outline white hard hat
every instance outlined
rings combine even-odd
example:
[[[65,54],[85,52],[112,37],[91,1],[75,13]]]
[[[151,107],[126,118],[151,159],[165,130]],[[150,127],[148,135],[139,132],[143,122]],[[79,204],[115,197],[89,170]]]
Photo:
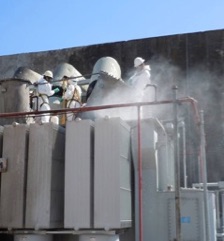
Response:
[[[136,57],[134,60],[134,67],[137,67],[143,64],[145,61],[144,59],[140,57]]]
[[[42,74],[47,77],[53,78],[53,74],[52,71],[48,70],[44,72],[46,73]]]

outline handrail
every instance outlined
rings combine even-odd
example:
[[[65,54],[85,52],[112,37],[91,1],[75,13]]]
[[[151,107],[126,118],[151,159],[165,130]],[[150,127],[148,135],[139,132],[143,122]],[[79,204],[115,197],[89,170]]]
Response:
[[[16,112],[0,113],[0,118],[14,117],[31,116],[31,117],[36,115],[47,114],[47,113],[52,114],[63,114],[68,112],[72,112],[76,113],[92,111],[97,110],[109,109],[114,108],[121,108],[137,106],[156,105],[167,104],[171,104],[175,101],[171,100],[162,100],[164,101],[148,102],[137,102],[121,104],[113,104],[97,106],[85,106],[77,108],[67,108],[51,110],[41,111],[20,112]],[[190,103],[193,109],[196,124],[200,125],[200,118],[196,100],[190,97],[186,97],[181,99],[177,99],[177,102],[182,103],[190,102],[188,103]]]

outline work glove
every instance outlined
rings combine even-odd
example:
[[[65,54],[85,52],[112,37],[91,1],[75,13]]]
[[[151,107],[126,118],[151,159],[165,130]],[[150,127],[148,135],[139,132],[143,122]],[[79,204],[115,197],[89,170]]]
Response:
[[[61,90],[59,88],[55,88],[54,90],[55,94],[59,92]]]

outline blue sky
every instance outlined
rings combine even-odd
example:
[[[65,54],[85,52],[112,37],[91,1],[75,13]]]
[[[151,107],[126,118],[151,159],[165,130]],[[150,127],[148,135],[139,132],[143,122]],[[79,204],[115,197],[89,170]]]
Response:
[[[5,55],[51,50],[105,43],[169,35],[221,29],[224,29],[224,0],[109,0],[23,0],[0,0],[0,56]]]

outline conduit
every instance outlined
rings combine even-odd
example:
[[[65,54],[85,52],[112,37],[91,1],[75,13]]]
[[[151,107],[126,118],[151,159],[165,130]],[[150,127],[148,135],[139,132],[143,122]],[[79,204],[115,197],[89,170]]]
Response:
[[[138,142],[138,182],[139,188],[138,192],[139,206],[139,241],[143,241],[143,217],[142,196],[142,156],[141,139],[141,115],[140,111],[141,107],[139,105],[138,107]]]
[[[178,135],[178,112],[177,93],[177,86],[174,86],[173,89],[173,104],[174,124],[174,147],[175,167],[175,211],[176,237],[175,241],[181,241],[181,221],[180,194],[180,169],[179,154]]]
[[[207,178],[207,168],[206,157],[205,146],[205,142],[204,123],[204,115],[203,111],[200,111],[201,121],[200,130],[201,128],[201,155],[202,171],[203,184],[204,202],[205,219],[206,237],[206,241],[210,241],[210,229],[209,214],[208,197]]]

